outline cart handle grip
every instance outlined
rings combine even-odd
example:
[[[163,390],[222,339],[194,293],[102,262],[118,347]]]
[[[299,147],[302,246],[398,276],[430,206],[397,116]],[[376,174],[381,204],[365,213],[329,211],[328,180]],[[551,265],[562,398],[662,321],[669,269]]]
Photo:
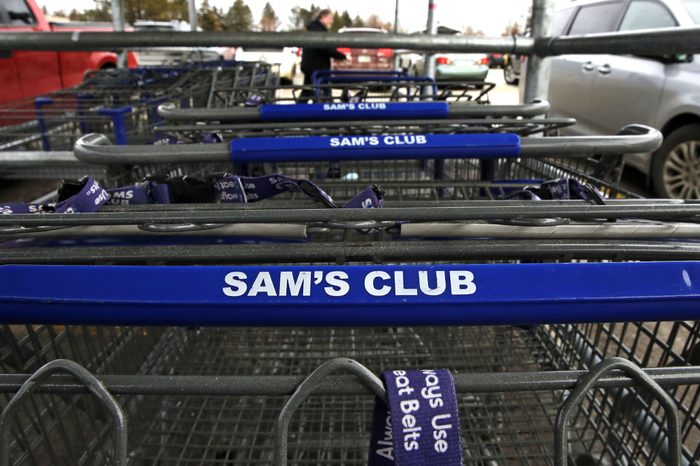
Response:
[[[381,149],[368,143],[364,146],[343,146],[342,138],[326,137],[299,138],[293,137],[267,138],[238,138],[229,143],[123,146],[113,146],[106,136],[94,133],[83,136],[75,143],[74,152],[76,158],[85,163],[106,164],[178,163],[189,162],[226,162],[232,157],[236,162],[269,160],[283,162],[307,160],[349,160],[383,158],[406,159],[420,158],[435,159],[443,158],[516,157],[587,157],[591,155],[614,155],[639,152],[650,152],[658,148],[662,141],[662,135],[658,130],[642,125],[629,125],[614,136],[575,136],[520,139],[517,135],[503,134],[412,135],[433,138],[439,142],[427,149],[406,150],[407,144],[400,145],[401,149],[397,149],[397,144],[385,144]],[[313,144],[328,144],[327,148],[310,154],[307,147],[295,151],[288,150],[291,145],[311,144],[310,140],[314,140]],[[264,148],[267,153],[263,159],[253,157],[250,147],[260,144],[257,155],[262,157]],[[377,136],[350,136],[350,144],[360,138],[385,138],[389,135]],[[339,148],[346,147],[351,150],[334,151],[332,145],[337,143]],[[392,138],[405,138],[405,135],[391,135]],[[489,147],[491,143],[498,144],[497,148]]]
[[[542,100],[535,100],[530,103],[522,105],[483,105],[459,102],[455,103],[429,101],[423,102],[371,102],[349,103],[291,104],[290,105],[266,104],[256,108],[250,107],[215,108],[178,108],[172,103],[161,104],[158,108],[158,114],[166,121],[232,122],[285,121],[311,121],[346,120],[350,121],[365,120],[426,118],[439,119],[475,118],[492,117],[496,118],[509,117],[533,117],[544,114],[550,109],[549,102]]]
[[[336,136],[238,138],[230,141],[230,154],[232,163],[323,161],[334,160],[368,160],[413,159],[470,158],[487,158],[518,157],[520,150],[520,137],[515,134],[409,134],[405,135],[358,135]]]
[[[0,265],[0,324],[235,326],[277,325],[286,326],[523,325],[559,324],[563,323],[696,320],[700,317],[700,261],[678,261],[656,262],[489,264],[347,265],[343,266],[291,265],[162,266]],[[289,262],[289,248],[277,248],[272,244],[263,244],[272,253],[258,260],[261,248],[233,249],[230,262],[265,262],[278,251],[282,262]],[[452,254],[454,246],[440,241],[422,247],[422,254],[410,260],[441,260],[440,247],[457,260],[462,256]],[[182,264],[205,258],[206,249],[192,248],[178,252]],[[297,262],[317,262],[303,250],[295,255]],[[380,257],[392,262],[399,255],[389,252]],[[63,258],[62,263],[80,262],[80,257]],[[110,262],[115,254],[107,249],[103,257]],[[360,261],[380,255],[361,254]],[[121,287],[108,287],[104,283],[121,283]],[[520,248],[535,247],[532,243],[521,243]],[[478,250],[482,244],[464,246]]]

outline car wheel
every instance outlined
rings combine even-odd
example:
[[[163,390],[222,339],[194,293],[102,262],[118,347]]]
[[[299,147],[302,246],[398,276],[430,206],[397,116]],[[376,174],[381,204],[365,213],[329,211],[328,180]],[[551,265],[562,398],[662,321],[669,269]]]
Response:
[[[700,199],[700,124],[690,124],[676,129],[667,136],[659,149],[653,154],[651,174],[655,192],[660,196],[666,198],[689,199]]]
[[[504,79],[507,84],[515,85],[519,83],[519,78],[515,72],[513,68],[512,64],[508,63],[504,68]]]

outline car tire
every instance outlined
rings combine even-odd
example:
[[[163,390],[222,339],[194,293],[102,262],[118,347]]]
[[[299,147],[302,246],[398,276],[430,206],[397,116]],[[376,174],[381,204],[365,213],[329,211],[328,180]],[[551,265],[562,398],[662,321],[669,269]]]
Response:
[[[662,145],[652,156],[651,177],[655,193],[659,196],[665,198],[692,199],[700,199],[700,124],[689,124],[676,129],[666,136]]]
[[[514,69],[511,63],[508,63],[503,70],[504,75],[504,79],[507,84],[513,85],[517,85],[519,81],[519,78]]]

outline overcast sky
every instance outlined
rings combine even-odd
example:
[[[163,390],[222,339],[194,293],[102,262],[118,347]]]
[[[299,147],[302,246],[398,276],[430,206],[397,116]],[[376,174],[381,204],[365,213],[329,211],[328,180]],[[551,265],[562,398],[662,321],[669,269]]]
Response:
[[[437,0],[437,18],[439,24],[458,29],[464,29],[469,26],[476,30],[481,29],[488,36],[498,36],[509,22],[516,21],[523,24],[531,1],[526,0]],[[291,8],[297,6],[307,7],[312,3],[336,9],[342,11],[347,9],[352,16],[359,15],[364,18],[375,13],[386,22],[393,22],[395,0],[354,0],[350,2],[333,0],[269,0],[281,21],[283,28],[287,26]],[[405,32],[412,32],[424,29],[426,24],[428,0],[400,0],[400,12],[399,25]],[[38,5],[47,7],[49,11],[92,8],[95,3],[91,0],[37,0]],[[247,0],[256,21],[258,21],[266,0]],[[234,0],[209,0],[209,4],[227,10]],[[196,0],[198,8],[202,0]],[[561,3],[567,0],[556,0]]]

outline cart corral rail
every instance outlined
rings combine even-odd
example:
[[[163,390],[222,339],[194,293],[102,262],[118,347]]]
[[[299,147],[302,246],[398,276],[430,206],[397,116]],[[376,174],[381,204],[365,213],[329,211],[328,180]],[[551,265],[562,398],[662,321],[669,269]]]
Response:
[[[415,50],[419,51],[492,52],[546,56],[566,54],[608,53],[631,54],[637,53],[656,54],[700,53],[700,28],[669,28],[650,31],[617,33],[613,34],[594,34],[582,36],[526,38],[522,37],[496,38],[479,38],[466,36],[422,35],[408,35],[386,34],[379,38],[364,34],[327,34],[319,35],[295,32],[255,33],[242,33],[220,32],[212,33],[190,32],[140,32],[118,33],[114,32],[98,33],[87,32],[75,33],[0,33],[0,50],[90,50],[153,47],[187,46],[192,47],[224,46],[259,47],[273,47],[282,44],[301,47],[339,47],[364,48],[381,46],[387,48]]]

